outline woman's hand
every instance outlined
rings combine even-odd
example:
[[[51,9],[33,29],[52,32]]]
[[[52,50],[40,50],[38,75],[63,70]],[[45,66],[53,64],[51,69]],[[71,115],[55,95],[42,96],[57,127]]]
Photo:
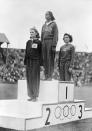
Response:
[[[72,72],[72,68],[70,66],[69,71],[71,74]]]
[[[41,71],[44,71],[44,67],[42,66],[40,66]]]

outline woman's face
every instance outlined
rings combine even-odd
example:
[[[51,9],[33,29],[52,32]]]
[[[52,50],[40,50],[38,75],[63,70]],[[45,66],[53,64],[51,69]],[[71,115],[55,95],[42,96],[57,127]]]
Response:
[[[30,30],[30,38],[36,38],[36,34],[37,35],[35,31],[34,30]]]
[[[49,12],[46,12],[45,17],[46,21],[50,21],[51,20],[51,16],[50,16]]]
[[[67,45],[70,41],[70,39],[68,35],[65,35],[63,41],[64,39],[64,41]]]

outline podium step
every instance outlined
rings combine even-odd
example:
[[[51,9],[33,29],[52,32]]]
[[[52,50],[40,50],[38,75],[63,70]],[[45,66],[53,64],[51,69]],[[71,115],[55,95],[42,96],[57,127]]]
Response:
[[[2,127],[12,129],[21,130],[25,130],[26,127],[26,130],[38,129],[44,127],[55,125],[59,124],[66,123],[78,120],[85,119],[84,114],[85,116],[85,112],[84,105],[85,104],[83,100],[75,100],[73,103],[73,100],[70,104],[69,102],[63,103],[57,103],[47,104],[40,102],[33,102],[14,100],[4,100],[0,101],[0,127]],[[88,112],[89,113],[89,117],[90,117],[90,113]]]
[[[26,119],[24,118],[29,119],[31,116],[31,118],[35,118],[43,116],[42,115],[42,103],[40,102],[30,102],[26,100],[27,101],[12,100],[0,100],[0,116],[4,116],[11,117],[19,118],[22,119],[20,118]]]
[[[72,82],[66,82],[68,81],[64,82],[60,82],[56,80],[51,80],[53,81],[40,81],[39,96],[39,100],[44,102],[47,103],[45,102],[49,103],[47,102],[52,103],[56,103],[65,101],[65,102],[69,101],[73,101],[74,99],[74,83]],[[26,80],[19,80],[18,83],[18,99],[21,100],[26,100],[28,96],[27,93],[28,95],[27,90],[27,85]]]
[[[53,80],[55,81],[41,81],[40,86],[39,98],[37,102],[35,102],[27,101],[28,95],[27,97],[27,92],[26,81],[23,80],[22,82],[21,79],[18,83],[18,99],[14,100],[1,100],[0,103],[0,127],[1,127],[18,130],[24,130],[22,131],[37,129],[50,126],[54,126],[60,124],[72,122],[77,121],[84,119],[92,118],[92,109],[85,109],[85,101],[83,100],[78,100],[74,99],[74,84],[71,82],[60,82]]]

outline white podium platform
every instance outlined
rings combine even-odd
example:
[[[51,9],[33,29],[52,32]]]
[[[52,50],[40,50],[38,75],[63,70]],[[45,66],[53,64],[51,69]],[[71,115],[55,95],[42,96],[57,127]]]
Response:
[[[28,95],[27,97],[27,92],[26,81],[19,81],[18,90],[18,99],[14,100],[1,100],[0,103],[0,127],[3,127],[9,129],[21,130],[24,131],[36,129],[37,130],[44,128],[42,127],[54,126],[60,124],[76,121],[78,121],[84,119],[92,118],[92,109],[85,109],[85,101],[83,100],[74,100],[74,94],[73,96],[74,86],[72,82],[60,82],[56,81],[52,80],[54,81],[41,81],[40,88],[39,100],[36,102],[27,101]]]
[[[40,84],[39,99],[39,101],[44,101],[46,104],[46,102],[49,103],[58,103],[66,101],[73,101],[74,99],[74,83],[72,82],[58,82],[57,80],[53,80],[51,81],[41,81]],[[27,91],[27,85],[26,80],[19,80],[18,83],[18,99],[21,100],[26,100],[28,98]]]
[[[41,117],[42,113],[42,103],[40,102],[30,102],[26,100],[26,101],[11,100],[0,100],[0,115],[8,116],[12,117],[27,118],[27,119],[31,117],[30,116],[33,118],[37,117]]]
[[[23,131],[31,130],[35,129],[39,129],[45,127],[61,124],[71,122],[80,120],[88,118],[92,118],[92,110],[89,110],[85,111],[84,105],[84,101],[80,100],[74,100],[74,102],[67,102],[58,104],[56,103],[50,104],[46,104],[38,102],[33,102],[14,100],[1,100],[0,103],[0,127],[3,127],[9,129],[13,129]],[[87,115],[88,114],[90,115]]]
[[[42,104],[39,102],[34,102],[36,103],[32,102],[25,101],[11,100],[0,100],[0,127],[2,127],[12,129],[21,130],[25,130],[25,124],[26,124],[25,122],[26,120],[32,118],[30,119],[34,119],[37,118],[42,117]]]
[[[41,81],[40,84],[39,97],[39,101],[41,101],[45,103],[58,103],[58,81],[54,80],[56,81]]]
[[[60,102],[65,101],[69,101],[67,102],[75,100],[74,99],[74,82],[69,82],[65,81],[67,82],[59,82],[59,88],[58,86],[59,90],[58,88],[59,92],[58,91],[59,100],[58,101]]]
[[[18,83],[18,94],[17,92],[18,96],[18,100],[27,100],[28,98],[27,88],[27,84],[26,80],[19,80]]]

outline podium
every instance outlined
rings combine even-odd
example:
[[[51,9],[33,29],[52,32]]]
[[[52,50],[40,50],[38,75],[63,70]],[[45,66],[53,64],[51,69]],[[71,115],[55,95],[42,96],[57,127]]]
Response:
[[[27,84],[26,80],[19,80],[18,83],[18,93],[17,91],[18,96],[18,100],[27,100],[28,98],[28,97],[27,93],[28,95],[27,90]]]
[[[74,99],[74,83],[72,82],[58,82],[57,80],[54,80],[50,81],[41,81],[39,95],[39,100],[42,101],[49,103],[51,102],[54,103],[52,102],[57,103],[68,101],[73,101]]]
[[[66,101],[71,102],[69,101],[74,101],[74,82],[64,81],[60,82],[59,81],[59,85],[58,89],[59,87],[58,91],[59,90],[58,94],[59,100],[58,99],[59,102]]]
[[[54,80],[56,81],[41,81],[40,83],[39,96],[39,101],[41,101],[45,103],[58,103],[58,81]]]
[[[72,82],[60,82],[56,80],[48,81],[41,81],[40,84],[39,97],[38,101],[34,102],[30,101],[27,100],[28,97],[27,92],[27,87],[26,80],[19,80],[18,83],[18,98],[15,100],[4,100],[0,101],[0,127],[3,127],[8,129],[12,129],[20,131],[25,131],[30,130],[28,131],[35,130],[35,129],[39,131],[40,129],[43,131],[47,131],[47,130],[51,131],[55,129],[56,126],[58,130],[59,131],[61,131],[61,128],[58,128],[59,124],[61,127],[61,125],[72,122],[76,121],[80,121],[86,119],[92,118],[92,110],[91,108],[87,109],[85,109],[85,101],[83,100],[75,100],[74,97],[74,83]],[[50,127],[50,128],[47,127],[51,126]]]
[[[39,96],[38,100],[46,103],[56,103],[72,101],[74,100],[74,84],[73,82],[69,82],[65,81],[67,82],[61,81],[63,82],[58,82],[57,80],[53,80],[51,81],[41,81],[40,84],[39,92]],[[18,83],[18,99],[21,100],[26,100],[28,99],[27,90],[27,85],[26,80],[19,80]]]

